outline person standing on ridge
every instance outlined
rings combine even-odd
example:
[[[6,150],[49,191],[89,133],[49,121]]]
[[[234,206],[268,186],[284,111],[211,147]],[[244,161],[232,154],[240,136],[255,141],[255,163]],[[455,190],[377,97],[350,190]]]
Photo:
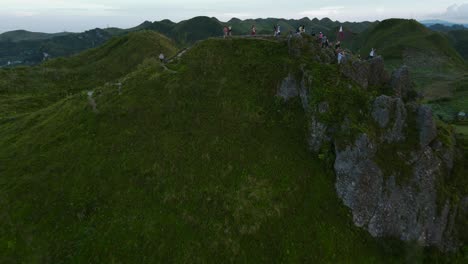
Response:
[[[341,63],[344,57],[344,53],[343,55],[344,52],[340,51],[338,54],[338,64],[342,64]]]
[[[162,52],[159,56],[159,57],[161,63],[165,63],[165,56]]]
[[[373,59],[375,57],[375,53],[376,51],[373,47],[369,55],[369,59]]]
[[[228,33],[229,37],[232,37],[232,26],[229,26],[228,29]]]
[[[274,37],[278,36],[277,35],[277,27],[275,24],[274,29]]]
[[[340,41],[344,40],[344,35],[343,26],[340,26],[339,33],[339,39]]]
[[[228,35],[228,27],[226,26],[224,26],[223,30],[224,36],[224,40]]]
[[[281,31],[279,23],[276,27],[277,33],[276,35],[279,36],[281,35]]]
[[[341,48],[341,42],[338,40],[335,45],[335,48],[336,50]]]
[[[328,40],[326,36],[323,36],[322,39],[322,48],[328,47]]]
[[[255,25],[252,25],[251,30],[251,35],[254,36],[256,35],[256,29]]]

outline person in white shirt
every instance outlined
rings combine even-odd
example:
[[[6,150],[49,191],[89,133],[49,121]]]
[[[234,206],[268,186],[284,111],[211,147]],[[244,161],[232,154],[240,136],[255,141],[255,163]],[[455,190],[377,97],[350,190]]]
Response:
[[[369,59],[373,59],[375,57],[375,53],[376,51],[373,47],[369,55]]]

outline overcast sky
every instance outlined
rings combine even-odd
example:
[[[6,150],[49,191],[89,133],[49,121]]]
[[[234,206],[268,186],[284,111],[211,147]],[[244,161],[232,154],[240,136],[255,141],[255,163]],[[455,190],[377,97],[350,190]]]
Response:
[[[0,32],[21,29],[44,32],[55,32],[66,31],[77,32],[98,27],[117,27],[126,28],[135,26],[146,20],[153,21],[169,18],[174,21],[178,21],[201,15],[214,16],[223,21],[228,21],[231,17],[246,18],[272,17],[289,18],[316,17],[320,18],[329,17],[334,20],[345,21],[380,20],[393,17],[421,19],[442,19],[462,23],[468,23],[468,4],[467,0],[457,3],[450,0],[426,0],[422,1],[402,0],[340,0],[297,0],[291,1],[241,0],[96,0],[0,0]]]

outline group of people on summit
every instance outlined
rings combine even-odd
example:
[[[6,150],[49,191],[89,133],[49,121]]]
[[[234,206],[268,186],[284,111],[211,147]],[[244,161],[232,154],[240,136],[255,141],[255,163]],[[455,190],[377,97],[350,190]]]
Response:
[[[341,47],[341,43],[345,38],[344,30],[341,25],[338,34],[336,43],[331,42],[327,36],[321,32],[319,34],[311,33],[312,36],[316,38],[319,45],[322,49],[327,48],[333,48],[336,55],[338,64],[342,64],[345,60],[347,56],[346,51]],[[224,26],[223,31],[223,37],[225,38],[232,37],[232,33],[233,29],[232,26]],[[274,37],[279,37],[281,34],[281,26],[278,24],[273,26],[273,33]],[[300,25],[296,30],[296,34],[299,35],[306,33],[305,25]],[[250,31],[250,36],[257,36],[257,29],[255,25],[252,25]],[[373,59],[376,55],[376,51],[373,47],[369,54],[368,59]],[[165,55],[161,53],[159,57],[161,63],[166,63]],[[290,38],[293,34],[290,30],[289,34]],[[358,53],[358,59],[360,56]]]
[[[345,33],[342,26],[340,26],[337,36],[337,40],[336,43],[330,42],[329,38],[321,32],[319,34],[311,33],[312,36],[316,37],[318,43],[321,48],[333,48],[335,53],[337,57],[338,63],[339,64],[343,63],[347,56],[346,51],[341,47],[341,43],[345,38]],[[277,23],[273,28],[273,36],[278,38],[281,34],[281,26]],[[224,31],[224,38],[231,37],[232,35],[232,26],[224,26],[223,33]],[[296,30],[296,34],[299,35],[306,33],[305,25],[300,25]],[[250,29],[250,36],[257,36],[257,29],[255,25],[252,25]],[[373,59],[376,55],[376,51],[373,47],[367,59]],[[290,30],[289,34],[290,38],[294,33]],[[358,59],[360,56],[358,53]]]

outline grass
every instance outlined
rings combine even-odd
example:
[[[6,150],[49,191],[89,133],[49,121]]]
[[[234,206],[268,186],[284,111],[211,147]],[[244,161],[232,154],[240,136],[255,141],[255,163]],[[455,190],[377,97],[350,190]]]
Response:
[[[373,239],[367,232],[354,226],[349,210],[345,208],[335,194],[334,179],[328,167],[308,152],[306,140],[306,117],[298,100],[285,103],[275,99],[276,90],[280,82],[297,63],[289,58],[285,44],[251,39],[206,40],[189,51],[177,65],[169,65],[179,73],[164,72],[155,60],[147,60],[126,77],[121,96],[115,87],[103,85],[95,89],[98,114],[92,111],[85,92],[78,92],[35,111],[31,111],[11,120],[0,119],[0,205],[0,262],[49,263],[248,262],[283,262],[386,263],[436,261],[454,261],[464,256],[444,256],[439,253],[432,255],[416,246],[395,241]],[[330,68],[318,69],[319,65],[313,65],[311,71],[327,72]],[[73,61],[65,62],[63,67],[74,68]]]
[[[66,97],[84,90],[91,90],[108,82],[114,81],[123,76],[135,70],[138,65],[142,63],[144,59],[151,57],[155,58],[162,52],[169,56],[174,55],[177,51],[172,41],[163,36],[153,32],[142,31],[113,39],[98,49],[93,49],[72,57],[55,59],[36,67],[22,67],[7,69],[0,69],[0,99],[2,103],[0,110],[0,118],[7,118],[12,116],[35,111]]]
[[[431,106],[436,114],[442,119],[449,122],[454,122],[456,117],[460,111],[468,111],[468,75],[462,78],[457,80],[450,85],[449,95],[441,97],[435,100],[427,101]]]

